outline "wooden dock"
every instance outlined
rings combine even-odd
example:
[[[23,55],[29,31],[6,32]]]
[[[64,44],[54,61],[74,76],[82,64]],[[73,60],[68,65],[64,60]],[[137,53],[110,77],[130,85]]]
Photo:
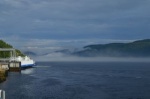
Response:
[[[8,72],[21,72],[21,63],[19,62],[0,62],[0,83],[6,80],[7,75],[8,77]]]
[[[10,57],[0,57],[0,82],[1,82],[5,81],[7,76],[8,76],[8,72],[21,72],[21,62],[15,61],[16,55],[16,49],[10,48],[0,48],[0,52],[6,52],[10,53]]]
[[[9,62],[9,71],[12,72],[21,72],[21,62]]]
[[[10,72],[20,72],[21,70],[21,62],[15,62],[17,61],[13,62],[0,62],[0,69],[6,70]]]

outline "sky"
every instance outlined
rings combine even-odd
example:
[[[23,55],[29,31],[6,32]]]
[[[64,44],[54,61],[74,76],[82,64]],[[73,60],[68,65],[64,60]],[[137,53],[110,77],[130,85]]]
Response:
[[[0,0],[0,39],[4,40],[15,47],[24,50],[38,50],[42,49],[49,50],[57,50],[65,48],[80,47],[90,44],[94,44],[116,42],[128,42],[141,39],[145,39],[150,38],[150,15],[149,11],[150,7],[150,0]]]

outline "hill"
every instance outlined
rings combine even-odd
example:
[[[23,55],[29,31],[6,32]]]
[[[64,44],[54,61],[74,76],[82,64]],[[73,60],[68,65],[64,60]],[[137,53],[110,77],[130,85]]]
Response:
[[[22,53],[24,53],[24,54],[31,57],[32,56],[36,56],[38,55],[34,52],[30,51],[26,51]]]
[[[103,44],[89,45],[84,47],[84,50],[80,51],[74,53],[74,55],[83,56],[91,56],[89,57],[94,56],[113,56],[117,57],[118,55],[118,57],[122,56],[126,56],[141,57],[149,57],[150,55],[150,39],[146,39],[144,40],[140,40],[128,43],[115,43]]]
[[[13,46],[9,44],[8,45],[5,41],[1,40],[0,41],[0,48],[13,48]],[[10,57],[10,53],[8,52],[4,52],[0,51],[0,58],[3,58]],[[16,52],[17,56],[24,56],[24,54],[22,54],[20,50],[16,49]]]

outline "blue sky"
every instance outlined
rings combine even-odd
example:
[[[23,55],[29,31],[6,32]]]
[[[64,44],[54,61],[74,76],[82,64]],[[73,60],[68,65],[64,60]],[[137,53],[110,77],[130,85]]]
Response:
[[[36,49],[40,48],[50,49],[60,49],[64,47],[82,46],[90,44],[104,43],[115,42],[126,42],[141,39],[150,38],[150,15],[149,11],[150,7],[150,0],[0,0],[0,39],[2,39],[16,47],[22,49]]]

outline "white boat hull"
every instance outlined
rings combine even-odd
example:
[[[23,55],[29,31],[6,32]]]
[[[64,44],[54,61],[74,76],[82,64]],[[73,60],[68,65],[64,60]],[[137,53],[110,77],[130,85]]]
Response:
[[[35,62],[32,60],[27,60],[29,61],[23,60],[25,61],[21,61],[21,65],[22,69],[24,67],[31,67],[35,65]]]
[[[19,62],[21,62],[21,68],[26,68],[31,67],[35,65],[35,63],[30,57],[26,56],[24,57],[18,56],[15,60]]]

